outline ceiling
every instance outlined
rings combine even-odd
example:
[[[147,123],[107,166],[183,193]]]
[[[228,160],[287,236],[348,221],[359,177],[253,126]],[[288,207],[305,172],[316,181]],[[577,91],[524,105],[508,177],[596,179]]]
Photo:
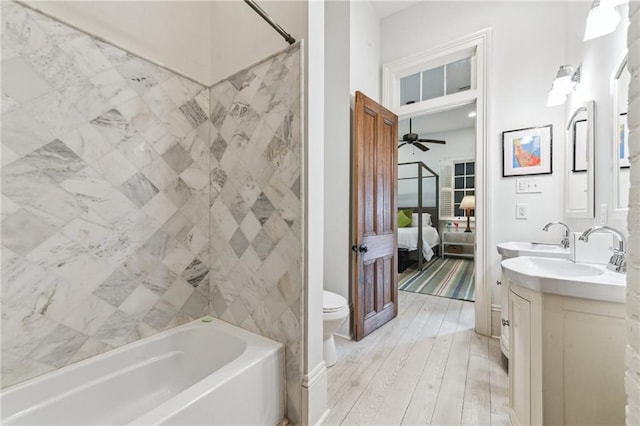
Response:
[[[423,0],[371,0],[371,4],[372,4],[379,18],[379,20],[387,17],[402,10],[418,3]]]
[[[438,133],[448,131],[466,128],[475,127],[475,118],[468,118],[468,113],[475,110],[475,104],[471,104],[442,112],[425,115],[418,117],[414,117],[412,121],[412,129],[413,133],[417,133],[421,136],[428,134]],[[399,121],[399,134],[403,135],[409,132],[409,119]]]

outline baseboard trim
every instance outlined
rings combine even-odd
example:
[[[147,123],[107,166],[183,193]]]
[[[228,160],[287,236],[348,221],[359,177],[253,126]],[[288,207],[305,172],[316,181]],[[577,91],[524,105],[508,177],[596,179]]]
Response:
[[[301,388],[303,405],[302,410],[302,425],[312,425],[321,424],[328,414],[327,393],[327,370],[325,362],[323,360],[307,374],[303,374]]]
[[[346,340],[352,340],[352,337],[350,336],[344,335],[346,334],[336,332],[335,334],[334,332],[334,336],[338,336]]]
[[[316,382],[326,374],[327,369],[326,364],[323,359],[319,364],[317,364],[315,368],[307,374],[303,375],[302,382],[302,386],[307,388],[311,388]]]
[[[329,414],[331,411],[328,407],[315,425],[322,425],[326,419],[327,419]]]

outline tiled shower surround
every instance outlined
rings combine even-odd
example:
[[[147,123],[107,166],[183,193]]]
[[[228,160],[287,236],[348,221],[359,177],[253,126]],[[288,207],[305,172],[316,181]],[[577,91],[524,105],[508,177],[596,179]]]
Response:
[[[211,254],[210,287],[212,315],[286,344],[288,410],[289,422],[299,423],[299,419],[302,347],[302,276],[301,197],[302,133],[301,124],[300,49],[296,46],[249,69],[243,71],[211,88],[211,149],[210,226]]]
[[[2,342],[2,388],[209,314],[286,344],[289,421],[298,423],[300,407],[302,288],[301,198],[300,49],[297,45],[209,89],[15,3],[2,2]]]

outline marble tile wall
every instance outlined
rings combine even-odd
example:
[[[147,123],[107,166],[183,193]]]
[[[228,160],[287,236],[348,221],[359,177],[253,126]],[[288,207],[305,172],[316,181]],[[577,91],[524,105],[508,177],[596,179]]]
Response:
[[[212,315],[286,344],[288,411],[289,423],[300,423],[303,335],[302,274],[303,248],[301,231],[302,210],[301,181],[302,160],[301,91],[301,50],[298,44],[216,85],[211,89],[211,154],[210,227],[211,253],[210,296]]]
[[[153,334],[209,313],[209,190],[210,150],[209,89],[14,3],[2,1],[2,141],[1,162],[2,314],[2,383],[4,387]]]

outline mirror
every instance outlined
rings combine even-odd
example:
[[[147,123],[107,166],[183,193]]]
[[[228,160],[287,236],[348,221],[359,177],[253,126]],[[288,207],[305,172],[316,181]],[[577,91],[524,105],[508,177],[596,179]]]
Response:
[[[566,156],[567,162],[566,167],[567,173],[565,181],[565,208],[567,217],[576,218],[594,218],[594,190],[595,186],[594,159],[594,101],[589,101],[576,109],[567,123],[566,150]]]
[[[613,163],[614,177],[613,181],[614,187],[614,203],[615,212],[619,212],[625,214],[628,209],[630,178],[627,116],[628,96],[628,89],[630,81],[630,74],[627,67],[627,57],[625,57],[614,75],[613,84],[613,126],[614,130],[612,139],[613,143]]]

